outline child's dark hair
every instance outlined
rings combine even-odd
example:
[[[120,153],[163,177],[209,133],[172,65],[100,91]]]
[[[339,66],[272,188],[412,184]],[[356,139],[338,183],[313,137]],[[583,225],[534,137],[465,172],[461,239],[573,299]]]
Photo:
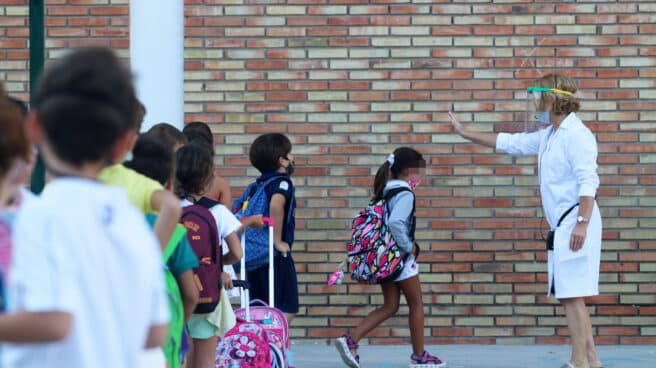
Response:
[[[274,172],[278,170],[278,161],[281,157],[285,158],[291,151],[292,147],[291,141],[284,135],[279,133],[269,133],[259,136],[252,144],[249,153],[249,158],[252,165],[262,173],[269,172]]]
[[[29,142],[25,133],[24,116],[20,108],[7,98],[4,94],[2,83],[0,83],[0,177],[4,177],[11,168],[16,158],[23,158],[26,162],[29,158],[30,147]]]
[[[173,151],[171,146],[160,140],[154,135],[149,132],[140,135],[132,151],[132,159],[123,164],[127,167],[164,185],[171,179],[174,173],[175,160]]]
[[[393,153],[393,164],[390,164],[390,159],[386,160],[384,164],[380,166],[376,174],[373,187],[374,199],[378,199],[382,198],[384,189],[389,179],[396,179],[408,169],[417,168],[425,168],[426,162],[421,153],[410,147],[399,147]]]
[[[186,124],[183,129],[183,133],[189,143],[197,143],[205,145],[210,149],[214,155],[214,145],[213,134],[210,128],[206,123],[197,121]]]
[[[187,139],[185,135],[179,130],[175,127],[170,124],[166,123],[160,123],[153,126],[148,130],[147,134],[152,138],[156,139],[164,144],[169,147],[170,147],[171,152],[177,144],[183,145],[187,143]]]
[[[74,51],[54,63],[48,68],[40,81],[33,104],[50,147],[59,158],[68,163],[78,167],[87,162],[108,161],[112,147],[121,135],[133,127],[139,110],[130,72],[122,62],[108,48],[82,48]]]
[[[199,195],[203,194],[211,181],[213,176],[213,168],[214,166],[212,153],[207,149],[206,145],[192,143],[184,146],[177,151],[176,156],[176,178],[175,193],[182,198],[186,198],[192,195]]]

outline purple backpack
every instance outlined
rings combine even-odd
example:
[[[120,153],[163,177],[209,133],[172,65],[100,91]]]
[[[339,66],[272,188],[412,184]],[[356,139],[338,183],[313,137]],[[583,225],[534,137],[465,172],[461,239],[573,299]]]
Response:
[[[214,311],[220,300],[220,291],[221,287],[220,278],[222,270],[222,253],[218,231],[215,219],[209,209],[218,202],[210,203],[210,200],[203,200],[183,208],[183,213],[181,217],[180,223],[184,225],[187,230],[187,238],[194,252],[198,256],[199,266],[193,270],[195,282],[200,292],[198,304],[194,312],[199,314],[210,313]]]

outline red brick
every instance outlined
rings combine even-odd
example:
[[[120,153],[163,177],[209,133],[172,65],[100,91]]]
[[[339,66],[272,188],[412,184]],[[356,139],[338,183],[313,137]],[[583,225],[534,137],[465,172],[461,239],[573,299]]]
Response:
[[[103,6],[101,7],[90,7],[90,13],[92,16],[99,15],[128,15],[129,11],[129,6]]]

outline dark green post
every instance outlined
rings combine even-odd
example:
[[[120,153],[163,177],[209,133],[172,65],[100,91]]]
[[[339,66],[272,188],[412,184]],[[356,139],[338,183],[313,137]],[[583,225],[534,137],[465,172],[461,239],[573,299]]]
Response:
[[[45,58],[45,36],[44,17],[45,13],[44,4],[44,0],[30,0],[29,5],[29,39],[30,61],[30,101],[33,101],[35,94],[37,82],[43,69]],[[45,183],[45,167],[41,159],[38,157],[31,179],[31,190],[35,193],[39,193],[43,190]]]

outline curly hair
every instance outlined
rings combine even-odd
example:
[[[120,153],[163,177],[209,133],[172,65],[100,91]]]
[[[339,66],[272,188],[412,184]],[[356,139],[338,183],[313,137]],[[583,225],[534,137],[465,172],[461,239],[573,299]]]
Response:
[[[551,112],[557,115],[566,115],[570,113],[579,111],[580,107],[580,100],[576,97],[558,93],[543,93],[543,98],[540,107],[544,108],[547,106],[551,106]],[[550,74],[536,80],[536,86],[550,88],[554,88],[570,92],[574,94],[578,89],[575,82],[572,78],[559,74]]]

